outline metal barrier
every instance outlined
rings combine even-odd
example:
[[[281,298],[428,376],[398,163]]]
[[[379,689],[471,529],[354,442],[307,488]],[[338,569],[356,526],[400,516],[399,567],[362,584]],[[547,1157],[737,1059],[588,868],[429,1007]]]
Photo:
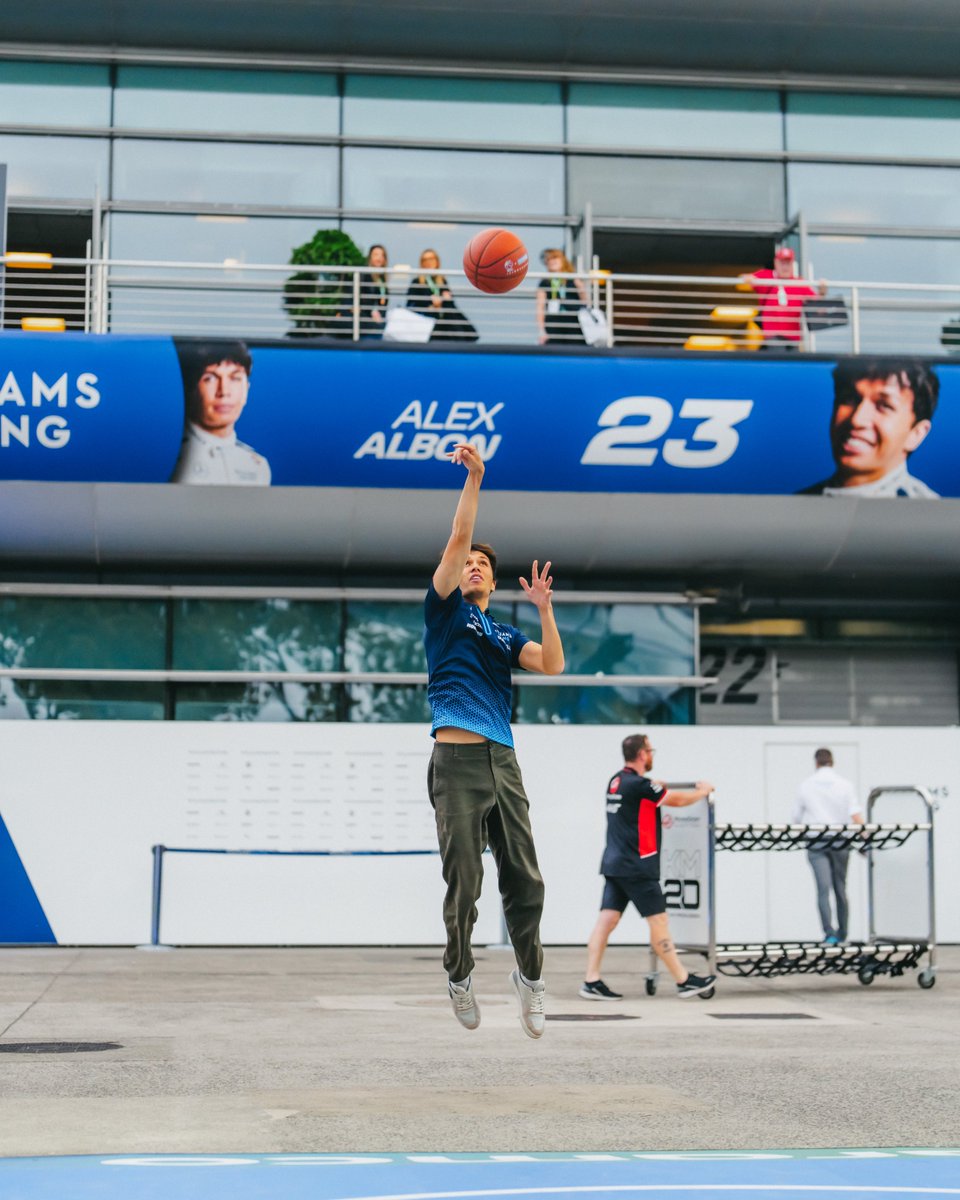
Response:
[[[305,339],[327,337],[356,342],[380,338],[383,325],[372,321],[364,310],[364,284],[373,273],[368,267],[172,262],[141,260],[52,258],[28,269],[8,261],[2,329],[61,329],[69,331]],[[595,347],[757,351],[764,346],[758,296],[738,277],[619,274],[596,270],[563,277],[578,284],[587,305],[604,316]],[[845,324],[815,332],[806,329],[800,349],[836,353],[889,351],[936,355],[944,353],[943,330],[960,312],[960,285],[849,281],[828,281],[828,293],[845,311]],[[492,345],[536,345],[541,341],[536,292],[547,274],[531,272],[514,292],[492,297],[469,286],[461,270],[443,271],[455,305],[433,329],[431,343],[477,342]],[[581,292],[577,291],[562,322],[548,325],[551,344],[585,345],[578,319]],[[391,308],[404,308],[413,268],[385,269]]]
[[[151,937],[149,945],[140,948],[159,949],[164,946],[160,941],[160,929],[163,875],[163,859],[165,854],[232,855],[248,856],[311,857],[387,857],[439,855],[438,849],[405,850],[300,850],[169,847],[162,844],[156,844],[152,847],[153,863],[151,919]]]

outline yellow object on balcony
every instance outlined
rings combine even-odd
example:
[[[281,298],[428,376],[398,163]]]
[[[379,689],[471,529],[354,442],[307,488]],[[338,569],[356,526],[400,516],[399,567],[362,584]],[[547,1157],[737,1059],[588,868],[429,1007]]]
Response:
[[[754,306],[733,304],[716,306],[711,313],[710,320],[714,323],[730,326],[740,326],[741,328],[734,336],[736,348],[758,351],[763,341],[763,334],[756,320],[758,309]]]
[[[719,305],[712,310],[711,320],[716,322],[741,324],[755,319],[759,313],[756,307],[743,305]]]
[[[684,350],[707,351],[732,351],[738,348],[734,339],[727,335],[697,335],[688,336],[684,344]]]
[[[10,251],[3,258],[4,265],[9,268],[51,270],[53,265],[52,254],[43,252],[30,252]]]
[[[64,332],[66,327],[64,317],[48,317],[34,316],[32,317],[22,317],[21,322],[21,330],[37,332]]]

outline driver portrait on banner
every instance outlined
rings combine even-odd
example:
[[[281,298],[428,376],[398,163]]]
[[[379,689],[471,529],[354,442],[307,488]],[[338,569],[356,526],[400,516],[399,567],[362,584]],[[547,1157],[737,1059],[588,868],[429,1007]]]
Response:
[[[909,472],[909,458],[930,432],[939,397],[940,380],[931,366],[913,358],[872,358],[840,361],[833,372],[834,396],[829,432],[835,471],[829,478],[803,489],[799,494],[824,496],[938,498],[938,493]]]
[[[206,485],[267,486],[271,481],[271,469],[265,457],[237,438],[235,427],[246,406],[250,388],[252,357],[245,343],[238,340],[220,341],[176,341],[176,347],[183,379],[185,406],[185,423],[182,445],[170,482]]]

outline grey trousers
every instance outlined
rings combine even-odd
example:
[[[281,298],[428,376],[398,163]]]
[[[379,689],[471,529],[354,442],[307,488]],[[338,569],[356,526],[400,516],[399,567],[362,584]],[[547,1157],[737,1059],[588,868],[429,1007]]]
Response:
[[[539,933],[544,896],[544,885],[538,867],[529,818],[529,807],[515,753],[511,748],[490,742],[465,744],[435,743],[428,770],[428,792],[435,814],[443,874],[447,889],[442,911],[448,939],[443,961],[450,980],[461,981],[469,975],[475,965],[470,942],[476,920],[483,875],[482,853],[489,844],[496,863],[505,919],[520,971],[529,981],[541,978],[543,956]]]
[[[835,936],[841,941],[845,941],[848,933],[848,905],[846,891],[846,880],[850,848],[828,850],[809,849],[808,856],[816,881],[818,907],[825,937]],[[831,889],[835,897],[836,907],[836,924],[834,927],[831,911]]]

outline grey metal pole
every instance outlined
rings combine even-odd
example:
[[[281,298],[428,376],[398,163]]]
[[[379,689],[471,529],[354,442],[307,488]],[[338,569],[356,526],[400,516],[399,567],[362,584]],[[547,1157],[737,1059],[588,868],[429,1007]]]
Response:
[[[163,856],[165,849],[163,845],[157,844],[152,847],[153,861],[152,909],[151,916],[151,945],[155,947],[160,944],[159,938],[162,884]]]
[[[717,971],[716,912],[715,901],[715,864],[716,854],[715,833],[716,827],[715,804],[715,794],[711,793],[707,798],[708,810],[707,890],[708,916],[708,960],[709,972],[715,975]]]

